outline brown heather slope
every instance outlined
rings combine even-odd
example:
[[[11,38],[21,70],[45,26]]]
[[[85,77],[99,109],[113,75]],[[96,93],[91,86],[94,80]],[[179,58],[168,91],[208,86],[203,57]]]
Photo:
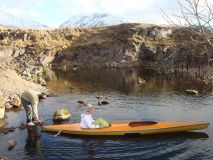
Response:
[[[207,58],[212,56],[210,49],[201,38],[196,43],[192,42],[190,38],[191,32],[180,28],[162,27],[154,25],[144,24],[122,24],[120,25],[108,27],[67,29],[45,30],[31,30],[9,29],[0,29],[0,49],[7,53],[10,57],[15,55],[14,63],[16,63],[15,59],[19,60],[24,56],[32,59],[31,65],[41,65],[45,60],[45,65],[51,63],[57,67],[69,68],[75,66],[94,67],[129,67],[150,64],[156,64],[156,67],[165,61],[170,67],[180,63],[183,65],[192,65],[198,61],[202,64]],[[46,57],[53,57],[48,61]],[[204,54],[208,50],[209,55]]]

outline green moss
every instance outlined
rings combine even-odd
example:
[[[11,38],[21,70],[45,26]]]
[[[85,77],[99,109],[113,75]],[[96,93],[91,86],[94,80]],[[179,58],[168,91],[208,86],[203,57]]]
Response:
[[[49,69],[46,67],[44,68],[43,69],[42,74],[46,76],[48,73]]]
[[[58,110],[53,114],[59,116],[63,115],[67,115],[70,114],[69,110],[66,108],[62,108]]]

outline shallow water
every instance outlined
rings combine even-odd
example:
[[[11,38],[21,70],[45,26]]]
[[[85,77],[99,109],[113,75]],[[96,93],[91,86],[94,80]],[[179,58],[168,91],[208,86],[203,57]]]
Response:
[[[103,117],[109,121],[137,121],[141,120],[162,121],[203,121],[213,123],[212,113],[213,111],[213,97],[212,90],[202,82],[202,78],[189,76],[182,74],[166,76],[160,76],[132,69],[118,70],[78,70],[65,73],[52,73],[50,76],[51,81],[48,82],[48,86],[51,91],[60,95],[55,97],[49,97],[44,106],[40,106],[39,111],[40,115],[48,124],[52,124],[52,115],[58,108],[66,106],[71,111],[72,116],[68,123],[75,122],[79,122],[81,113],[84,109],[76,102],[83,99],[85,102],[93,104],[96,108],[95,118]],[[24,129],[22,130],[17,128],[15,131],[0,137],[0,156],[8,157],[11,159],[197,159],[213,159],[213,130],[211,124],[208,129],[197,132],[134,137],[87,137],[65,136],[61,135],[56,137],[52,134],[41,132],[39,127],[30,130]],[[12,112],[8,113],[8,126],[16,126],[25,121],[25,116],[24,111],[14,113]],[[96,96],[105,95],[110,104],[99,106]],[[14,139],[18,142],[14,149],[8,152],[7,145],[7,139]],[[201,94],[197,96],[187,95],[184,92],[185,89],[197,89]],[[137,83],[138,76],[144,79],[148,82],[143,85]]]

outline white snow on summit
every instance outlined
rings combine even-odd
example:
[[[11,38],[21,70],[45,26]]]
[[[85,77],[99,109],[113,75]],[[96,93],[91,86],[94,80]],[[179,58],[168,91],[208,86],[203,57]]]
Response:
[[[2,24],[4,26],[14,28],[39,28],[41,29],[46,28],[48,27],[44,25],[38,22],[37,22],[23,18],[17,16],[11,15],[11,14],[0,11],[0,24]]]
[[[94,14],[90,16],[75,16],[71,17],[68,21],[65,22],[60,25],[60,28],[66,28],[87,27],[96,27],[107,26],[111,26],[120,24],[125,23],[131,23],[131,21],[124,18],[114,16],[110,14]]]

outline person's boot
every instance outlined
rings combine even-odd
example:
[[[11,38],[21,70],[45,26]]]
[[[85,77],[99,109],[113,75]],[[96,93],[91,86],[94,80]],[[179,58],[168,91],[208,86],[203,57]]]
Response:
[[[34,126],[36,125],[32,122],[28,122],[27,125],[28,126]]]

